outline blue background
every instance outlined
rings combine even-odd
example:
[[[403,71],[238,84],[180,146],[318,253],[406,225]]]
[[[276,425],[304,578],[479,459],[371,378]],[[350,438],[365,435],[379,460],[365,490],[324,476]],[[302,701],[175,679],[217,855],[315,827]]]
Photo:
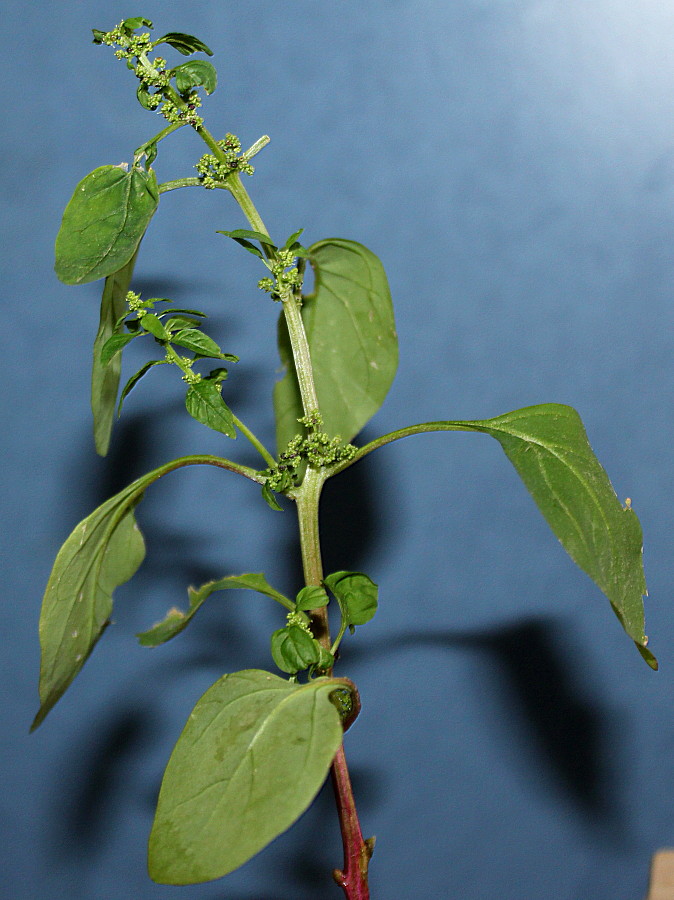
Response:
[[[274,236],[304,227],[308,243],[331,235],[359,240],[375,251],[387,267],[397,314],[402,361],[392,391],[363,438],[421,420],[488,417],[532,403],[556,401],[575,405],[621,499],[630,495],[646,534],[647,629],[662,669],[655,675],[640,659],[597,588],[567,560],[497,445],[480,434],[429,435],[387,447],[327,486],[324,519],[326,568],[365,569],[380,585],[381,608],[375,620],[345,644],[341,671],[358,681],[365,710],[346,740],[364,831],[378,838],[371,874],[373,898],[497,897],[501,900],[637,900],[645,895],[649,855],[674,841],[674,621],[672,615],[672,293],[674,286],[674,9],[658,0],[510,0],[360,0],[177,4],[152,0],[128,8],[105,2],[26,4],[6,0],[4,17],[3,258],[4,465],[1,841],[3,893],[14,900],[187,897],[203,900],[312,900],[339,896],[327,874],[342,858],[328,791],[287,835],[225,881],[183,889],[153,885],[145,873],[145,845],[162,768],[194,701],[225,670],[270,665],[266,635],[280,624],[277,609],[252,595],[217,594],[181,638],[154,652],[138,647],[134,635],[186,600],[186,586],[231,573],[262,570],[283,590],[298,588],[294,519],[270,512],[249,482],[209,469],[186,469],[152,487],[138,513],[149,553],[137,577],[117,593],[114,623],[81,674],[36,735],[26,733],[37,706],[38,608],[53,557],[74,524],[136,476],[179,454],[214,451],[252,463],[250,452],[187,419],[173,371],[154,371],[130,398],[107,460],[94,456],[88,403],[90,347],[96,328],[99,284],[68,288],[54,278],[52,248],[63,208],[79,178],[98,165],[124,162],[162,123],[134,102],[135,80],[108,50],[90,44],[90,27],[107,29],[124,16],[142,14],[154,19],[158,35],[175,29],[194,33],[214,48],[221,82],[205,105],[207,124],[218,134],[234,130],[247,146],[265,132],[273,138],[247,185]],[[215,338],[242,358],[225,389],[235,411],[268,443],[274,442],[269,398],[276,375],[275,308],[255,288],[257,260],[213,232],[246,224],[225,193],[184,191],[166,195],[141,250],[134,287],[209,311]],[[156,166],[161,181],[190,174],[202,145],[188,129],[163,145]]]

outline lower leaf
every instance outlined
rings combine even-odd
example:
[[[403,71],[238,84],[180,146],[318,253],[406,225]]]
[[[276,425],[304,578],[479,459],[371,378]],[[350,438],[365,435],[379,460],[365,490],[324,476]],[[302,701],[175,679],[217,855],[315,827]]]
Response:
[[[310,804],[323,782],[343,736],[339,712],[329,697],[347,684],[339,679],[320,679],[304,685],[293,684],[265,671],[247,670],[223,676],[198,701],[173,751],[163,779],[149,845],[149,871],[154,882],[182,885],[214,880],[241,866],[297,820]]]

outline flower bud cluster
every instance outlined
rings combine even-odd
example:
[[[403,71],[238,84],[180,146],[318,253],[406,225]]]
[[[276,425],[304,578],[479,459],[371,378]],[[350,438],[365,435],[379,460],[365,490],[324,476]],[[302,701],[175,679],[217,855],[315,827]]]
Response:
[[[267,479],[266,484],[271,490],[279,492],[296,486],[300,468],[304,462],[316,469],[329,467],[353,458],[356,452],[356,447],[350,444],[342,444],[340,436],[330,437],[327,433],[315,431],[307,435],[296,435],[288,444],[285,450],[280,454],[277,466],[266,470]],[[304,425],[309,417],[300,420]],[[320,423],[320,415],[315,416]]]
[[[254,168],[250,163],[245,154],[239,155],[241,150],[241,141],[234,135],[228,133],[224,139],[217,142],[219,148],[223,151],[224,161],[219,159],[213,154],[204,154],[195,166],[201,178],[205,188],[212,189],[225,181],[228,176],[234,172],[243,172],[249,175],[253,174]]]

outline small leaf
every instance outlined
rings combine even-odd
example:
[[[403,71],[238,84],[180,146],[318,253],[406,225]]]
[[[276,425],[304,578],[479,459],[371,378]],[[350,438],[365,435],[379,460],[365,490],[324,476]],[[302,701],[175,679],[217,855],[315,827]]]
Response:
[[[158,341],[166,341],[169,339],[169,335],[161,321],[155,313],[147,313],[139,320],[143,329],[154,336]]]
[[[146,84],[140,83],[137,88],[136,95],[141,106],[146,109],[152,111],[157,109],[157,105],[153,100],[154,95],[149,92]],[[149,143],[144,146],[144,152],[146,155],[148,165],[156,158],[157,152],[156,143]]]
[[[275,511],[283,511],[283,507],[278,502],[272,490],[268,486],[266,482],[262,486],[262,497],[270,508]]]
[[[293,233],[287,240],[284,245],[284,249],[289,250],[291,249],[297,240],[301,235],[305,229],[300,229]]]
[[[242,865],[298,819],[318,793],[343,736],[339,713],[329,699],[334,690],[344,686],[340,679],[318,679],[306,685],[292,684],[265,671],[249,670],[222,676],[197,703],[173,751],[163,779],[149,845],[149,872],[153,881],[165,884],[194,884],[217,879]]]
[[[183,347],[200,356],[210,358],[231,358],[231,355],[226,356],[216,342],[202,332],[194,328],[185,328],[170,336],[171,343]]]
[[[133,17],[125,19],[121,24],[124,30],[128,33],[130,33],[144,26],[151,29],[153,25],[152,21],[143,17]]]
[[[396,372],[398,356],[394,319],[388,283],[381,261],[365,247],[352,241],[326,240],[313,245],[309,250],[316,283],[314,294],[305,298],[301,311],[312,359],[315,385],[325,430],[329,435],[340,435],[345,442],[350,441],[377,411],[385,399]],[[277,446],[283,449],[297,432],[297,420],[304,414],[284,317],[282,314],[279,326],[279,351],[286,374],[274,388],[274,405],[276,417]]]
[[[206,317],[205,313],[195,310],[183,308],[172,308],[159,314],[159,318],[169,315],[172,316],[178,314],[183,314],[191,316],[196,316],[202,318]],[[165,300],[163,302],[171,303],[173,301]]]
[[[362,573],[343,571],[339,571],[328,576],[323,580],[338,601],[344,621],[350,626],[362,625],[371,620],[376,613],[378,600],[378,587],[368,576]]]
[[[153,48],[162,43],[167,43],[183,55],[187,56],[197,52],[203,52],[209,56],[213,56],[213,51],[204,43],[195,37],[191,35],[180,33],[168,33],[152,43]]]
[[[201,380],[189,386],[186,397],[186,409],[191,416],[206,426],[224,434],[232,439],[236,439],[236,432],[231,411],[223,401],[217,384],[206,379]]]
[[[275,663],[280,670],[293,675],[318,663],[320,658],[320,645],[310,634],[298,625],[289,625],[274,632],[271,637],[271,652]]]
[[[117,410],[117,415],[120,415],[124,401],[132,389],[145,374],[152,368],[157,365],[163,364],[167,364],[167,360],[151,360],[146,363],[133,375],[127,381],[121,393]]]
[[[110,275],[105,279],[101,302],[99,328],[94,342],[91,383],[91,406],[93,415],[95,447],[98,454],[104,457],[108,451],[114,419],[115,408],[121,371],[121,358],[117,358],[105,365],[101,363],[101,351],[106,342],[121,325],[128,312],[126,308],[126,296],[132,276],[138,251],[118,272]]]
[[[55,271],[60,280],[67,284],[83,284],[119,272],[132,258],[158,205],[159,195],[155,172],[133,167],[130,172],[121,166],[106,165],[96,169],[79,182],[65,210],[55,246]]]
[[[107,366],[111,361],[137,334],[129,333],[123,334],[115,334],[110,337],[103,346],[100,356],[100,362],[102,366]]]
[[[216,88],[217,84],[217,73],[215,68],[210,62],[203,60],[193,60],[182,64],[172,70],[176,80],[176,87],[181,94],[186,94],[194,87],[199,86],[203,86],[207,94],[212,94]]]
[[[183,328],[200,328],[201,322],[196,319],[192,319],[185,316],[172,316],[163,323],[168,332],[172,333]],[[165,313],[164,315],[169,315],[169,313]]]
[[[233,239],[237,242],[241,240],[257,240],[266,245],[274,249],[278,249],[271,241],[270,237],[261,232],[245,229],[238,229],[233,231],[218,231],[215,233],[220,233]]]
[[[296,608],[300,611],[307,611],[326,606],[329,601],[328,595],[323,587],[319,585],[304,586],[296,596]]]
[[[205,584],[197,590],[193,588],[188,588],[189,608],[186,613],[174,608],[170,610],[164,620],[158,623],[148,630],[137,635],[140,644],[147,647],[155,647],[173,638],[185,628],[199,609],[212,593],[222,590],[235,589],[245,589],[252,590],[270,597],[280,603],[287,609],[292,610],[293,606],[292,602],[269,585],[262,573],[253,573],[236,576],[229,576],[216,581],[212,581]]]

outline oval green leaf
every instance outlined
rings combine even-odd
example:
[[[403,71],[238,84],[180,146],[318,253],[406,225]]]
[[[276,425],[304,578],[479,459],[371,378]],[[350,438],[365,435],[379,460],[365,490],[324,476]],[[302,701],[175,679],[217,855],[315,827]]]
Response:
[[[343,736],[339,713],[330,700],[331,693],[344,685],[337,679],[320,679],[304,685],[292,684],[265,671],[248,670],[224,676],[211,687],[197,703],[173,751],[163,779],[149,845],[149,873],[154,881],[165,884],[194,884],[217,879],[240,866],[298,820],[319,791]]]
[[[217,73],[214,67],[210,62],[203,60],[193,60],[180,65],[173,70],[175,77],[177,90],[182,94],[189,92],[194,87],[199,86],[203,86],[207,94],[213,93],[217,85]]]
[[[236,432],[231,411],[224,402],[221,396],[218,383],[207,379],[203,379],[189,386],[186,396],[186,408],[189,414],[198,421],[210,428],[224,434],[232,439],[236,439]]]
[[[298,625],[293,624],[277,630],[271,635],[271,653],[275,663],[281,671],[291,674],[295,674],[317,664],[320,658],[320,644],[306,631]]]
[[[55,271],[60,280],[67,284],[83,284],[116,273],[128,263],[134,254],[158,205],[159,195],[155,172],[134,167],[128,172],[124,166],[105,165],[96,169],[79,182],[65,210],[55,246]]]
[[[308,251],[315,274],[315,292],[304,300],[302,314],[312,359],[315,384],[325,431],[332,435],[340,435],[343,441],[349,442],[379,409],[387,394],[397,369],[398,351],[393,310],[388,284],[382,264],[374,254],[362,245],[351,241],[332,239],[314,244]],[[283,315],[279,325],[279,352],[287,374],[274,388],[274,403],[276,418],[277,445],[281,451],[298,431],[297,420],[304,414]]]
[[[364,573],[340,571],[326,577],[324,581],[339,603],[342,617],[346,624],[352,626],[363,625],[372,619],[376,612],[378,603],[378,586]]]
[[[231,358],[231,356],[226,356],[216,342],[207,335],[195,328],[184,328],[170,336],[171,343],[185,348],[198,355],[203,357],[220,359]]]

